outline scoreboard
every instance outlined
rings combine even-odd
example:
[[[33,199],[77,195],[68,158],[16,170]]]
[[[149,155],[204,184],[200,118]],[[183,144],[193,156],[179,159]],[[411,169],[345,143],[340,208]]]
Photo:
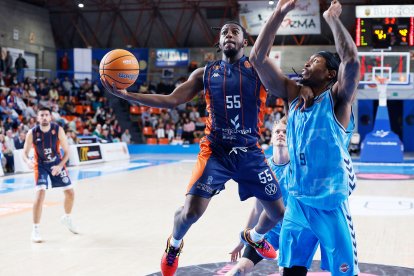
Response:
[[[357,6],[356,19],[356,32],[355,41],[357,46],[367,46],[380,49],[396,46],[414,46],[414,8],[406,8],[408,7],[412,7],[412,5],[406,5],[404,6]],[[357,8],[363,8],[363,12],[359,9]],[[396,15],[394,16],[387,16],[389,15]]]

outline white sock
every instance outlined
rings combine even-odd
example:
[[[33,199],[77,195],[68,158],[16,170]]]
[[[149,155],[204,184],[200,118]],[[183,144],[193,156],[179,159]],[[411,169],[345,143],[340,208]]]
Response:
[[[64,214],[63,217],[66,218],[70,218],[71,216],[71,214]]]
[[[38,230],[40,228],[40,224],[33,224],[33,230]]]
[[[172,237],[171,235],[170,244],[171,245],[176,248],[179,248],[180,244],[181,246],[182,239],[178,240],[174,239],[173,235]]]
[[[260,234],[256,232],[255,228],[254,227],[251,231],[250,229],[249,235],[250,233],[250,237],[253,242],[257,242],[263,239],[265,235],[266,234]]]

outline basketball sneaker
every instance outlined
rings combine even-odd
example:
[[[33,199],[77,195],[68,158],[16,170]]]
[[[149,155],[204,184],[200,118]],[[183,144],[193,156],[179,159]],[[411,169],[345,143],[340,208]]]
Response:
[[[42,238],[41,238],[39,229],[38,228],[34,228],[32,231],[31,238],[32,242],[36,243],[40,243],[42,242]]]
[[[170,244],[170,237],[167,242],[167,245],[161,261],[161,272],[163,276],[173,276],[175,273],[178,267],[179,256],[181,252],[183,245],[183,241],[181,244],[179,248],[176,248],[171,245]]]
[[[73,223],[73,222],[70,216],[66,215],[63,215],[61,218],[61,223],[70,231],[74,234],[78,234],[79,232],[78,233],[77,229]]]
[[[266,239],[262,239],[262,240],[257,242],[253,242],[250,237],[250,230],[252,230],[248,228],[241,232],[241,240],[245,245],[249,245],[253,247],[260,256],[265,259],[271,260],[276,259],[277,255],[277,254],[273,247]]]

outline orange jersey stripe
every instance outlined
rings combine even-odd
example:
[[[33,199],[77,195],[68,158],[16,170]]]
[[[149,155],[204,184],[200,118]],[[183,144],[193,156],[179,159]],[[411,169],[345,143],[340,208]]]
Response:
[[[210,92],[207,88],[205,91],[206,108],[208,112],[209,115],[205,123],[206,125],[204,132],[205,132],[205,135],[209,135],[211,132],[212,126],[211,109],[211,97]]]
[[[267,93],[263,85],[261,85],[260,89],[260,93],[259,97],[261,102],[258,117],[258,123],[257,127],[258,129],[258,133],[261,134],[261,131],[260,131],[262,124],[263,126],[265,111],[265,105],[266,101]]]
[[[191,179],[187,187],[187,194],[191,189],[196,183],[203,173],[207,163],[212,153],[212,151],[210,148],[210,141],[209,141],[204,137],[201,143],[200,144],[200,152],[198,156],[197,162],[193,170]]]

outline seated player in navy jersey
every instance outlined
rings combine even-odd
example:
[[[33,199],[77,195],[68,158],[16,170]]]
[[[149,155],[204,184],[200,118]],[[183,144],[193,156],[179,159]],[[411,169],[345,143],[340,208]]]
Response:
[[[39,227],[45,195],[45,191],[48,187],[48,178],[50,178],[52,188],[62,188],[65,196],[64,203],[64,208],[65,214],[61,217],[61,221],[72,233],[77,234],[78,232],[71,219],[71,214],[74,202],[74,193],[73,186],[71,182],[65,165],[69,158],[69,146],[67,142],[67,138],[63,128],[56,124],[51,122],[51,111],[48,107],[43,107],[38,110],[37,119],[39,124],[30,130],[27,134],[24,146],[24,151],[23,158],[29,167],[34,169],[36,196],[33,208],[33,219],[32,242],[42,242]],[[34,160],[29,159],[29,153],[33,146],[34,152]],[[65,154],[61,156],[60,148],[61,146]]]
[[[265,103],[267,93],[250,61],[244,54],[244,49],[247,44],[246,33],[242,26],[237,23],[231,22],[224,25],[220,30],[220,38],[218,46],[222,53],[222,59],[208,63],[205,67],[196,69],[189,77],[189,79],[176,88],[170,95],[150,95],[130,93],[125,90],[118,90],[113,83],[102,82],[106,89],[114,95],[129,101],[153,107],[172,108],[180,104],[188,102],[203,89],[209,114],[206,124],[205,132],[206,136],[200,141],[200,153],[187,189],[184,206],[179,208],[175,215],[173,231],[167,242],[166,248],[161,261],[161,270],[164,275],[174,275],[178,265],[178,260],[183,244],[182,239],[193,223],[199,219],[207,208],[211,198],[225,188],[225,183],[231,179],[238,183],[240,200],[245,200],[250,197],[256,197],[260,202],[265,210],[253,229],[245,229],[241,234],[241,239],[246,243],[252,246],[262,258],[272,259],[276,258],[276,253],[272,246],[264,239],[264,234],[283,218],[284,208],[280,188],[259,144],[260,128],[263,122]]]
[[[333,0],[328,10],[322,14],[334,34],[335,45],[338,54],[323,51],[313,54],[306,63],[302,73],[302,83],[310,87],[315,95],[314,104],[300,113],[295,107],[298,101],[298,85],[283,74],[275,61],[268,56],[276,33],[288,12],[295,8],[296,0],[281,0],[260,33],[250,55],[250,59],[264,85],[280,97],[289,100],[289,115],[287,127],[287,139],[292,177],[288,184],[288,200],[280,236],[279,265],[284,267],[283,275],[307,275],[307,261],[311,253],[302,250],[304,246],[311,247],[319,242],[326,255],[331,275],[355,275],[359,273],[354,227],[348,206],[348,198],[355,186],[355,177],[350,156],[347,150],[354,126],[354,118],[352,114],[352,105],[355,99],[359,77],[359,63],[356,46],[352,38],[339,19],[342,9],[338,0]],[[298,235],[310,229],[313,237],[305,239]]]

